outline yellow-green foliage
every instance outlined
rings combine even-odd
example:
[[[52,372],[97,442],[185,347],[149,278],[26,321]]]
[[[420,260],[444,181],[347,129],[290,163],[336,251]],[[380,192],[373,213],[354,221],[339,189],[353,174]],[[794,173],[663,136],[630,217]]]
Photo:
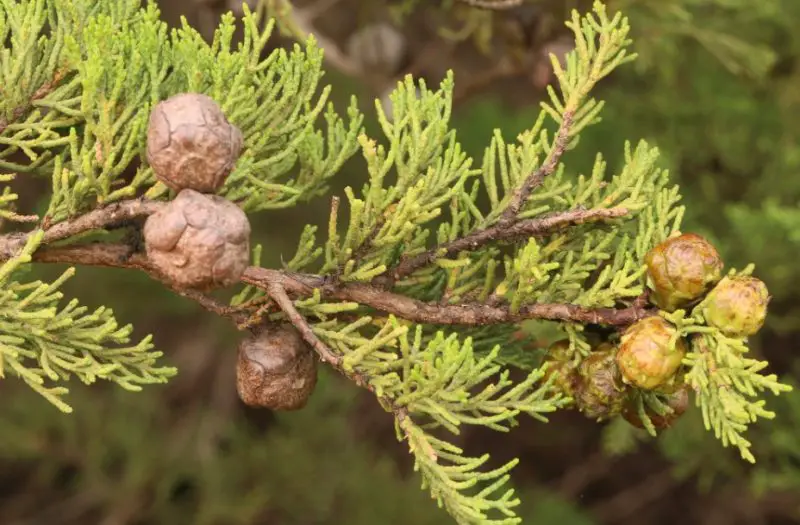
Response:
[[[621,142],[622,166],[612,174],[599,154],[587,175],[571,175],[566,167],[582,133],[599,122],[603,104],[593,94],[598,83],[632,60],[629,19],[597,2],[589,13],[572,12],[567,25],[576,43],[563,64],[551,56],[556,79],[538,117],[512,141],[495,130],[479,163],[464,152],[450,123],[454,78],[451,74],[435,90],[409,76],[397,85],[388,108],[376,103],[380,137],[368,137],[353,99],[343,120],[328,102],[328,88],[319,89],[323,56],[312,38],[288,51],[279,49],[262,56],[273,25],[244,9],[242,42],[233,50],[234,17],[226,14],[209,45],[187,24],[169,32],[155,7],[134,1],[0,0],[0,39],[11,43],[0,56],[3,87],[0,105],[0,169],[52,177],[52,191],[46,212],[49,226],[99,205],[140,196],[158,199],[169,195],[143,160],[148,113],[155,103],[183,90],[210,94],[244,134],[245,151],[221,193],[250,212],[287,207],[326,192],[328,180],[358,151],[367,177],[345,189],[345,199],[334,201],[323,239],[316,225],[307,225],[285,270],[314,273],[338,283],[361,285],[389,275],[399,260],[500,224],[534,174],[544,169],[532,195],[520,202],[518,220],[544,218],[555,212],[621,210],[614,218],[507,242],[490,242],[452,256],[439,249],[426,264],[393,283],[392,292],[443,306],[490,301],[506,304],[512,315],[544,303],[569,303],[580,308],[611,308],[631,302],[645,291],[643,257],[653,245],[679,230],[684,211],[678,190],[658,163],[659,151],[647,141]],[[330,300],[318,289],[293,304],[341,363],[341,369],[367,386],[394,417],[398,440],[406,440],[423,484],[458,523],[520,523],[519,500],[508,481],[517,459],[492,469],[487,455],[468,456],[451,439],[467,424],[505,432],[526,415],[546,423],[546,415],[570,403],[545,376],[546,366],[523,355],[526,350],[513,342],[514,326],[432,326],[369,310],[359,303]],[[26,269],[43,236],[36,229],[22,250],[4,254],[1,313],[3,373],[20,377],[63,410],[62,388],[43,384],[76,376],[88,383],[102,377],[127,388],[167,379],[175,370],[153,366],[160,353],[151,350],[149,338],[128,347],[129,327],[121,328],[106,308],[89,314],[74,301],[58,310],[60,280],[20,284],[12,279]],[[685,363],[708,429],[752,461],[744,431],[758,417],[772,417],[755,394],[788,390],[771,376],[759,375],[765,364],[745,357],[747,341],[725,339],[693,313],[676,312],[672,319],[683,333],[704,336],[711,353],[690,352]],[[583,324],[567,321],[559,325],[579,360],[590,348]],[[231,301],[234,307],[263,297],[264,291],[245,285]],[[509,365],[525,369],[525,377],[513,382]],[[259,266],[261,247],[255,248],[252,263]],[[6,205],[3,217],[20,220]]]

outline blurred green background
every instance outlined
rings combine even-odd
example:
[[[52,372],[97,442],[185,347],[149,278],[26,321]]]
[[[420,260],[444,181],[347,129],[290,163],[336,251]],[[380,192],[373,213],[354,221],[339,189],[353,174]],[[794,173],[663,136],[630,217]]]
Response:
[[[447,524],[452,522],[420,487],[404,445],[395,440],[392,422],[369,395],[326,371],[306,410],[282,414],[247,409],[237,399],[234,383],[236,333],[229,326],[136,274],[85,268],[67,287],[87,304],[107,304],[142,334],[151,333],[180,374],[168,384],[132,394],[104,385],[70,385],[73,415],[64,415],[15,380],[0,383],[0,525],[178,525],[366,525]],[[792,381],[800,375],[797,346],[800,337],[800,208],[800,0],[608,0],[608,7],[629,15],[639,60],[602,84],[599,96],[606,101],[603,123],[591,129],[565,160],[572,171],[586,169],[599,151],[616,167],[626,140],[646,139],[660,147],[663,161],[681,187],[688,208],[683,230],[705,234],[716,243],[730,268],[753,263],[774,297],[768,326],[753,341],[754,351],[771,362],[772,370]],[[692,411],[654,442],[620,424],[597,425],[574,413],[555,414],[548,425],[526,421],[508,435],[472,428],[456,439],[466,450],[488,450],[496,462],[520,457],[513,479],[523,502],[519,512],[526,524],[775,524],[800,522],[800,391],[769,402],[779,417],[751,431],[758,463],[752,468],[703,430],[700,415]],[[472,10],[456,1],[319,0],[297,3],[301,9],[317,9],[314,31],[351,57],[370,45],[353,39],[360,29],[382,22],[396,24],[405,46],[396,62],[363,75],[344,75],[330,62],[326,78],[340,103],[355,92],[368,116],[367,128],[374,131],[373,104],[406,71],[437,84],[447,69],[454,69],[457,89],[453,123],[466,150],[479,158],[495,127],[510,137],[534,123],[543,89],[542,49],[558,50],[570,8],[587,9],[590,1],[532,1],[502,15]],[[324,224],[329,201],[323,198],[295,209],[261,214],[252,220],[268,266],[292,254],[304,223]],[[174,25],[183,14],[209,38],[220,14],[238,5],[214,0],[161,0],[164,18]],[[334,193],[364,179],[358,156],[334,182]],[[272,45],[292,45],[276,35]]]

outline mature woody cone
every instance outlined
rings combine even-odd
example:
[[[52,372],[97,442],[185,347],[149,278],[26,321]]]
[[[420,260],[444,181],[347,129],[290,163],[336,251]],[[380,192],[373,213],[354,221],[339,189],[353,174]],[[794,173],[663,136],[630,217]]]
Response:
[[[267,408],[278,411],[298,410],[304,407],[315,387],[317,379],[316,359],[311,349],[293,326],[286,324],[268,327],[256,334],[240,342],[237,366],[237,391],[243,402],[250,406]]]
[[[144,228],[145,247],[149,260],[170,282],[178,287],[205,290],[233,285],[238,282],[248,265],[250,252],[249,239],[251,229],[246,214],[234,203],[215,195],[206,195],[187,189],[181,191],[175,199],[147,219]]]
[[[759,279],[749,276],[725,277],[709,294],[703,308],[703,313],[708,324],[717,328],[725,334],[731,337],[746,337],[757,333],[763,325],[765,321],[769,299],[769,295],[766,285]]]
[[[656,429],[665,429],[671,427],[673,423],[683,415],[688,407],[689,401],[689,387],[684,384],[671,389],[669,392],[665,392],[667,398],[663,400],[668,407],[672,409],[672,412],[661,415],[657,413],[649,407],[645,406],[645,412]],[[638,428],[645,428],[643,421],[638,412],[636,404],[630,397],[623,408],[622,417],[632,425]]]
[[[685,306],[702,297],[721,277],[723,263],[717,250],[707,241],[698,235],[689,233],[668,239],[652,248],[645,257],[649,281],[653,289],[652,301],[661,309],[670,312]]]
[[[215,193],[221,188],[233,168],[242,148],[242,135],[239,129],[230,123],[214,100],[204,94],[183,92],[157,104],[150,115],[147,139],[147,160],[159,180],[173,190],[191,189],[205,193]]]
[[[678,370],[686,353],[686,343],[679,337],[672,346],[671,342],[677,331],[675,327],[659,316],[651,316],[634,323],[622,335],[616,359],[624,381],[643,389],[653,389],[668,382]]]
[[[581,362],[575,386],[575,401],[578,408],[585,416],[591,419],[600,421],[621,413],[627,390],[621,378],[615,359],[616,350],[609,344],[602,344],[586,358]]]
[[[556,391],[561,393],[574,399],[575,395],[574,391],[577,380],[577,372],[576,367],[572,362],[572,354],[569,350],[570,344],[569,340],[560,340],[550,345],[544,360],[548,365],[543,378],[543,382],[549,380],[551,376],[556,375],[553,383]]]

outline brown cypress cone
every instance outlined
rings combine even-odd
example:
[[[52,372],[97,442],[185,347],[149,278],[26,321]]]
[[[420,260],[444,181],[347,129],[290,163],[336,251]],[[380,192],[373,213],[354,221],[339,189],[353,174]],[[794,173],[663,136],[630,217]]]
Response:
[[[716,283],[720,280],[723,267],[722,259],[713,245],[699,235],[688,233],[668,239],[652,248],[645,257],[649,282],[653,289],[652,300],[661,309],[670,312],[690,304],[704,295]]]
[[[661,415],[657,413],[652,409],[645,405],[645,412],[656,429],[665,429],[671,427],[677,419],[683,415],[687,409],[689,404],[689,389],[688,385],[683,384],[664,392],[666,395],[666,399],[662,400],[673,412]],[[622,413],[622,417],[632,425],[638,428],[644,428],[644,424],[638,412],[636,404],[631,397],[624,405]]]
[[[613,346],[607,343],[602,343],[591,354],[582,361],[578,370],[577,380],[575,386],[575,401],[578,408],[585,416],[591,419],[601,421],[609,418],[620,413],[628,390],[622,380],[615,358],[616,351]]]
[[[146,220],[143,233],[147,255],[154,266],[173,284],[179,287],[206,290],[233,285],[238,281],[249,263],[250,250],[249,246],[250,224],[244,212],[233,203],[219,196],[202,194],[190,189],[180,191],[176,198]]]
[[[687,349],[685,341],[681,338],[676,339],[674,347],[670,346],[671,340],[677,331],[675,327],[660,316],[651,316],[636,322],[632,325],[622,334],[616,360],[625,382],[643,389],[653,389],[668,382],[675,374],[681,365]]]
[[[707,323],[730,337],[748,337],[758,332],[765,322],[769,300],[769,295],[766,285],[759,279],[748,276],[725,277],[709,294],[703,308],[703,313]]]
[[[237,392],[244,403],[250,406],[267,408],[278,411],[298,410],[305,406],[317,382],[317,361],[313,351],[294,327],[290,324],[270,325],[242,341],[239,346],[236,374],[237,378]]]
[[[153,169],[157,178],[174,191],[189,189],[204,193],[215,193],[221,188],[234,166],[241,152],[243,138],[239,129],[228,121],[220,108],[213,99],[201,93],[183,93],[171,97],[157,104],[151,112],[147,137],[147,161]]]

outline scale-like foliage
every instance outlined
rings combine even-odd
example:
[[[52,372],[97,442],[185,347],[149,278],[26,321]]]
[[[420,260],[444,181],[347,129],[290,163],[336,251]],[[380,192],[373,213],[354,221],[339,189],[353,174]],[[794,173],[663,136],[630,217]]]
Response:
[[[527,179],[544,165],[554,163],[550,173],[520,209],[519,220],[539,218],[564,211],[625,209],[624,217],[603,227],[596,224],[579,225],[544,236],[487,244],[449,256],[445,251],[434,254],[429,263],[395,283],[395,289],[416,298],[446,304],[505,300],[513,312],[535,303],[562,302],[588,307],[608,307],[637,298],[646,290],[644,257],[652,247],[678,232],[684,212],[677,187],[670,184],[668,173],[657,166],[658,150],[645,142],[625,145],[622,169],[609,179],[606,164],[599,154],[589,176],[569,177],[563,165],[555,165],[564,149],[573,147],[584,127],[598,122],[602,104],[589,96],[593,86],[616,67],[633,58],[626,53],[628,21],[620,16],[609,18],[599,3],[593,16],[574,16],[569,25],[576,37],[576,50],[567,55],[564,68],[552,57],[559,89],[549,88],[550,98],[533,127],[519,136],[516,144],[508,144],[496,130],[479,169],[472,169],[472,160],[463,154],[448,124],[454,79],[448,75],[437,92],[407,77],[391,95],[391,120],[380,102],[375,105],[386,145],[362,135],[360,140],[370,179],[358,195],[351,187],[346,190],[350,216],[341,232],[339,201],[333,204],[325,246],[317,245],[315,226],[306,227],[290,269],[307,270],[324,254],[319,273],[334,273],[340,280],[369,282],[392,271],[402,259],[429,251],[431,238],[440,246],[495,225]],[[460,449],[417,426],[415,415],[431,418],[434,426],[455,432],[464,417],[450,404],[435,401],[443,384],[427,377],[423,405],[405,406],[394,388],[411,380],[396,351],[412,328],[398,321],[374,320],[366,315],[350,325],[324,319],[338,308],[364,313],[358,304],[330,304],[318,297],[296,305],[322,321],[313,327],[343,359],[345,366],[367,377],[388,410],[405,409],[398,421],[431,493],[462,523],[475,523],[485,519],[512,520],[513,495],[500,491],[511,463],[480,477],[475,471],[487,458],[462,457]],[[729,380],[694,366],[696,353],[687,355],[688,382],[699,391],[697,403],[708,417],[707,424],[725,444],[737,444],[746,459],[751,459],[742,433],[746,426],[709,383]],[[540,357],[522,344],[480,352],[500,363],[542,372]],[[657,434],[644,408],[662,415],[669,410],[658,395],[638,390],[635,398],[647,433]],[[757,375],[760,368],[750,366],[743,392],[750,395],[757,384],[776,393],[787,390],[770,376]],[[561,326],[581,356],[592,350],[579,323],[566,323]],[[490,330],[465,328],[451,332],[469,337],[483,330],[483,336],[511,339],[513,331],[497,327]],[[451,488],[483,481],[470,498]],[[418,358],[429,370],[438,357],[429,348]],[[432,344],[444,337],[439,331],[419,331]],[[473,472],[472,478],[452,478],[447,474],[452,470]],[[249,288],[235,301],[236,305],[260,293]],[[763,408],[748,415],[771,416]],[[558,128],[548,133],[548,117]],[[489,209],[482,210],[481,199],[488,199]],[[470,404],[462,394],[458,407]],[[679,318],[685,335],[692,332]],[[758,400],[750,408],[764,405]]]
[[[674,316],[677,323],[683,325],[683,333],[692,335],[692,349],[687,355],[685,361],[689,369],[686,376],[687,383],[691,385],[697,394],[697,403],[701,410],[706,430],[712,430],[725,446],[734,446],[738,448],[743,458],[754,463],[756,459],[750,450],[751,444],[743,435],[748,426],[760,418],[772,419],[776,414],[765,408],[766,402],[758,396],[766,390],[774,394],[791,391],[791,386],[781,383],[775,374],[761,374],[769,363],[748,357],[749,348],[745,339],[726,336],[717,329],[703,324],[703,301],[693,309],[691,317],[680,319],[684,312],[678,311]],[[731,271],[729,275],[750,275],[754,269],[751,265],[740,272]]]
[[[171,33],[153,4],[143,8],[140,1],[111,2],[97,1],[32,0],[2,3],[0,14],[0,39],[10,43],[0,54],[0,167],[15,172],[46,175],[53,181],[43,225],[50,226],[96,206],[143,195],[156,198],[167,191],[143,160],[150,108],[165,97],[184,91],[203,92],[216,99],[244,134],[245,152],[223,193],[249,211],[288,206],[320,194],[347,158],[354,153],[362,118],[352,104],[346,124],[327,102],[328,87],[318,96],[322,54],[312,40],[290,53],[280,49],[262,57],[273,25],[270,21],[262,31],[259,17],[247,11],[243,17],[244,41],[233,49],[234,17],[225,16],[213,42],[208,44],[187,24]],[[74,302],[57,311],[58,288],[74,270],[53,283],[5,283],[4,315],[9,323],[4,357],[6,367],[66,411],[69,407],[59,399],[64,389],[42,387],[44,379],[66,379],[72,374],[87,382],[103,377],[133,390],[141,383],[162,381],[173,371],[152,366],[161,353],[153,352],[149,337],[130,349],[112,346],[126,344],[132,328],[118,326],[110,310],[102,308],[91,314]],[[28,248],[4,263],[6,278],[25,269],[41,235],[30,234]],[[39,222],[40,217],[18,215],[12,207],[17,196],[4,188],[1,216],[11,222]],[[20,319],[39,319],[43,327],[35,329]],[[324,129],[315,127],[324,116]]]
[[[0,35],[12,43],[0,56],[3,77],[0,168],[52,176],[53,190],[46,214],[33,233],[16,232],[2,238],[6,261],[0,270],[1,371],[14,373],[63,410],[62,389],[44,386],[45,379],[107,379],[129,389],[166,379],[174,370],[155,367],[149,339],[128,347],[129,327],[121,328],[106,308],[90,313],[73,301],[59,310],[60,286],[72,270],[51,284],[11,280],[34,260],[48,229],[99,205],[139,198],[160,199],[170,195],[144,160],[147,121],[153,105],[177,92],[203,92],[213,97],[244,136],[243,153],[220,193],[249,212],[286,207],[325,192],[329,180],[359,149],[368,175],[363,185],[345,188],[345,201],[334,198],[324,241],[313,224],[304,228],[295,255],[285,263],[284,279],[299,278],[309,290],[276,293],[281,283],[257,286],[253,279],[230,301],[233,308],[209,307],[233,318],[247,312],[259,320],[290,320],[325,359],[346,376],[370,390],[395,418],[398,438],[406,441],[430,495],[460,523],[520,523],[513,509],[520,503],[506,483],[517,460],[492,468],[487,455],[469,456],[447,438],[469,424],[507,432],[523,414],[545,423],[547,414],[572,404],[515,321],[536,306],[611,313],[638,303],[646,290],[644,257],[652,247],[678,232],[684,212],[678,191],[658,164],[658,150],[646,142],[625,143],[622,166],[611,176],[600,154],[588,175],[572,174],[563,162],[588,126],[598,123],[603,104],[591,95],[599,82],[631,59],[628,18],[608,12],[599,0],[590,14],[573,13],[568,23],[576,45],[562,62],[550,56],[556,80],[537,120],[511,144],[496,129],[480,163],[464,153],[450,124],[454,79],[450,73],[435,91],[410,76],[399,82],[387,105],[375,102],[381,138],[368,137],[353,100],[346,123],[331,107],[326,87],[318,95],[323,55],[312,37],[289,51],[278,49],[263,57],[274,21],[263,21],[244,7],[242,42],[233,50],[234,16],[225,15],[210,44],[185,22],[170,33],[153,6],[142,8],[139,2],[32,0],[14,3],[2,0]],[[758,417],[772,417],[758,394],[788,390],[773,377],[759,374],[766,364],[744,357],[747,342],[722,336],[702,320],[700,305],[691,312],[678,311],[667,316],[694,345],[685,360],[687,381],[694,389],[708,429],[753,461],[743,430]],[[568,338],[575,365],[593,350],[584,321],[564,314],[550,318]],[[657,393],[633,391],[646,431],[657,433],[644,408],[663,415],[667,407]],[[349,286],[372,295],[395,294],[381,304],[331,298]],[[8,190],[0,204],[3,219],[16,222],[39,221],[13,212],[14,195]],[[497,308],[505,318],[492,324],[470,310],[479,307]],[[403,314],[394,314],[392,301],[416,306]],[[90,230],[57,240],[68,246]],[[525,370],[524,379],[512,380],[511,366]],[[438,322],[436,308],[458,313]],[[260,267],[261,246],[254,248],[252,264]]]
[[[324,192],[327,181],[354,152],[362,118],[352,103],[348,111],[349,122],[344,122],[327,102],[329,87],[320,91],[322,52],[312,40],[288,53],[281,48],[262,58],[274,24],[270,21],[263,30],[256,15],[246,11],[242,21],[244,40],[233,49],[234,16],[225,16],[210,45],[184,21],[183,27],[169,32],[154,4],[142,9],[138,0],[123,2],[33,0],[21,2],[5,2],[0,24],[0,35],[7,35],[12,46],[3,50],[3,77],[0,168],[52,175],[53,193],[47,216],[58,221],[96,204],[121,200],[143,193],[155,198],[167,191],[145,163],[137,167],[135,161],[143,156],[150,109],[159,101],[175,93],[187,91],[202,92],[217,100],[244,135],[245,153],[222,193],[250,211],[289,206]],[[6,160],[19,151],[27,157],[27,163]],[[316,128],[320,116],[324,116],[325,128]]]
[[[170,367],[158,367],[154,364],[163,353],[153,351],[151,335],[131,346],[132,325],[120,326],[110,309],[101,307],[91,311],[74,299],[60,307],[64,295],[58,289],[75,273],[72,268],[50,284],[39,281],[18,282],[11,277],[31,260],[31,255],[41,242],[43,232],[39,230],[33,234],[20,252],[0,266],[0,378],[16,375],[63,412],[71,412],[72,408],[61,399],[68,389],[60,386],[48,386],[47,382],[57,382],[76,377],[88,385],[99,379],[111,381],[128,390],[139,391],[143,384],[162,383],[175,374],[175,369]]]

